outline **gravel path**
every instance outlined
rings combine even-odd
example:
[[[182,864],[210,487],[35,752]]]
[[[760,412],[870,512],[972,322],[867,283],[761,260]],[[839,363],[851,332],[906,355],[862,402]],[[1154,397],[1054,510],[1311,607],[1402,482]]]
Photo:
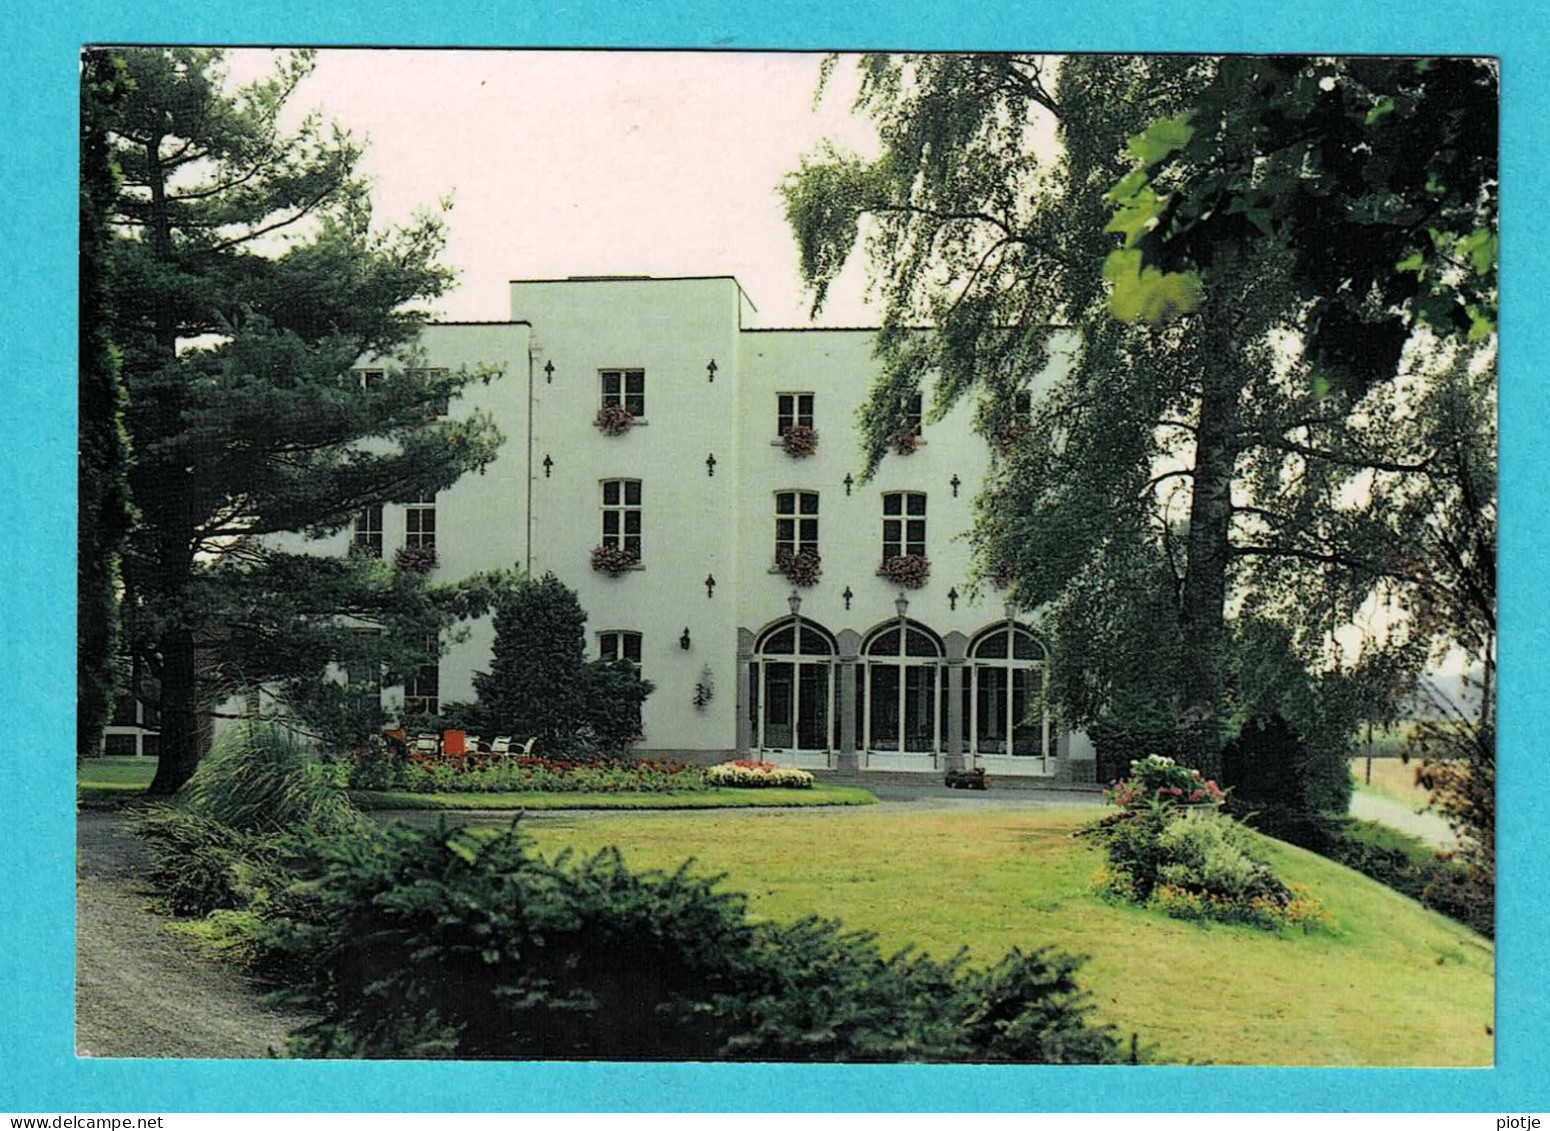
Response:
[[[1448,849],[1457,847],[1456,837],[1446,821],[1435,813],[1415,811],[1412,806],[1372,792],[1356,789],[1352,794],[1350,815],[1357,818],[1376,821],[1399,831],[1417,837],[1433,848]]]
[[[146,855],[143,845],[123,831],[121,815],[104,812],[80,812],[77,825],[78,866],[76,938],[76,1043],[79,1056],[115,1057],[262,1058],[283,1047],[285,1038],[304,1018],[263,1004],[260,993],[238,973],[203,954],[195,941],[164,929],[167,920],[146,911],[147,897],[134,878]]]

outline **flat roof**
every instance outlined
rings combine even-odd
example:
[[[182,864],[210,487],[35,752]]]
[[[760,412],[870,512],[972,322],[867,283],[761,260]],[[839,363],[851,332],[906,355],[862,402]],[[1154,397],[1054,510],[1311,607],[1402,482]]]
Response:
[[[645,274],[602,274],[598,275],[574,275],[561,278],[508,279],[509,285],[531,284],[622,282],[677,282],[730,280],[742,297],[756,313],[758,308],[736,277],[729,274],[720,274],[662,277]]]

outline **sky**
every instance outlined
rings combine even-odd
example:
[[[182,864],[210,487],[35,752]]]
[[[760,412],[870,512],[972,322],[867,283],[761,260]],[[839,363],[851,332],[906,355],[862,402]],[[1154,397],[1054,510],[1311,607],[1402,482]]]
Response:
[[[751,326],[875,325],[879,317],[864,304],[866,272],[858,259],[838,281],[819,319],[813,320],[797,273],[797,248],[784,219],[777,189],[783,177],[825,137],[866,156],[877,151],[870,125],[849,112],[856,85],[853,66],[842,62],[830,92],[814,107],[821,55],[795,53],[375,50],[321,50],[316,70],[291,99],[294,115],[313,109],[370,141],[363,169],[372,178],[378,218],[398,221],[452,193],[446,261],[461,273],[458,289],[439,303],[440,317],[492,321],[510,316],[506,284],[511,279],[617,274],[737,276],[757,310]],[[234,80],[264,74],[272,62],[266,51],[233,51],[229,57]]]

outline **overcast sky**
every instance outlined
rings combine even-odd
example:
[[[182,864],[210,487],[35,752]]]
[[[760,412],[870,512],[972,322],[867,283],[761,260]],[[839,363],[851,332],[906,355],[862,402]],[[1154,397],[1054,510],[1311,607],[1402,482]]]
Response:
[[[863,154],[876,150],[870,128],[848,112],[855,87],[852,67],[843,64],[832,91],[814,108],[820,56],[811,54],[374,50],[326,50],[292,101],[295,110],[316,109],[370,141],[364,169],[373,178],[379,217],[401,220],[451,191],[455,199],[446,258],[461,273],[458,289],[440,303],[442,316],[454,319],[508,318],[507,280],[601,274],[736,275],[758,309],[754,326],[807,325],[808,311],[797,274],[797,254],[776,193],[782,178],[825,136]],[[837,286],[816,325],[872,325],[878,319],[864,304],[865,274],[858,263]],[[247,77],[268,70],[268,52],[232,52],[232,76]]]

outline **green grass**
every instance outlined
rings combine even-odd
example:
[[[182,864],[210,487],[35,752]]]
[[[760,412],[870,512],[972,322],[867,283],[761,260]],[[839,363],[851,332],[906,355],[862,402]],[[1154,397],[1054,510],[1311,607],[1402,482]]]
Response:
[[[1090,888],[1102,855],[1070,834],[1093,817],[1092,811],[1035,810],[905,814],[852,810],[778,813],[757,821],[739,814],[584,819],[547,818],[530,826],[542,849],[619,847],[636,866],[673,868],[692,856],[705,871],[726,873],[725,887],[749,894],[751,914],[785,921],[816,912],[874,932],[889,952],[911,945],[942,957],[968,945],[976,961],[989,963],[1011,948],[1049,945],[1091,957],[1081,974],[1102,1019],[1139,1036],[1158,1061],[1307,1065],[1490,1065],[1494,952],[1488,941],[1373,881],[1298,848],[1266,841],[1268,855],[1284,879],[1308,885],[1338,922],[1330,933],[1268,933],[1242,926],[1185,922],[1099,899]]]
[[[78,761],[77,766],[77,797],[83,801],[104,801],[123,800],[145,791],[155,774],[158,759],[151,757],[103,757]]]
[[[776,808],[869,805],[877,800],[870,792],[859,788],[817,784],[809,789],[747,789],[713,788],[700,791],[668,792],[509,792],[422,793],[402,791],[352,791],[352,797],[362,809],[482,810],[486,811],[529,810],[599,809],[650,810],[740,808]]]

